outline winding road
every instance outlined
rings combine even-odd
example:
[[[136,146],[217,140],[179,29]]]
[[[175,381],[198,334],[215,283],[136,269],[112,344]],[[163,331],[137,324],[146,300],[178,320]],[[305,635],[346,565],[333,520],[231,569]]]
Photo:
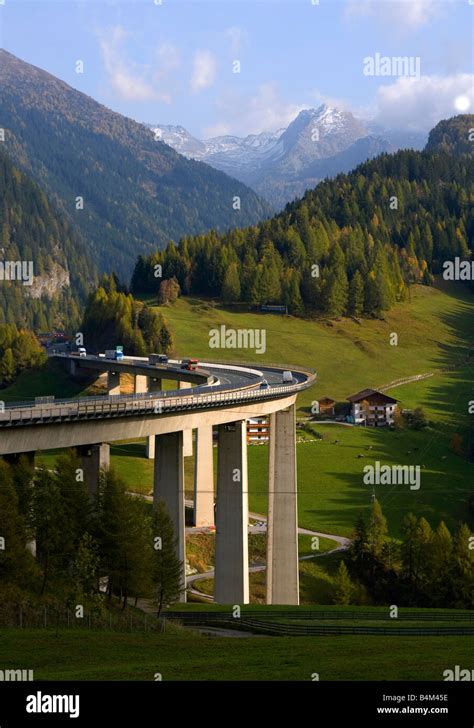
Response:
[[[300,561],[308,560],[344,551],[349,547],[351,542],[349,538],[302,528],[298,528],[298,533],[304,535],[314,536],[335,541],[339,545],[328,551],[299,557]],[[187,576],[186,580],[188,592],[212,602],[214,598],[203,593],[193,587],[196,582],[214,577],[214,569],[209,571]],[[266,528],[267,517],[261,514],[250,512],[248,517],[260,523],[262,525],[249,525],[248,530],[249,534],[260,533],[266,533]],[[199,532],[213,532],[213,529],[207,528],[196,528],[190,527],[186,529],[188,534]],[[249,567],[249,572],[256,572],[265,571],[267,564],[258,564]],[[192,508],[193,506],[193,501],[186,501],[186,506]]]

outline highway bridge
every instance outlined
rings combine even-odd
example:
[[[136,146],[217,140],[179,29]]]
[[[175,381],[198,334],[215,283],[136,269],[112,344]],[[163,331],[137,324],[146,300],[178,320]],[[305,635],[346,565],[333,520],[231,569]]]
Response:
[[[193,371],[183,369],[178,359],[160,365],[150,358],[125,357],[120,362],[100,355],[80,357],[69,354],[54,354],[55,358],[76,378],[94,378],[106,372],[108,395],[69,399],[37,398],[33,401],[8,404],[0,414],[0,456],[34,455],[36,451],[61,448],[76,448],[81,458],[85,481],[92,496],[96,493],[101,469],[110,467],[110,442],[147,437],[149,457],[154,458],[154,502],[164,500],[174,524],[179,558],[186,563],[185,529],[184,457],[192,453],[195,430],[194,523],[199,526],[209,526],[216,525],[215,602],[229,604],[244,604],[249,602],[248,563],[248,489],[246,419],[264,415],[270,418],[267,551],[267,604],[299,604],[295,414],[295,403],[298,393],[314,384],[316,376],[312,370],[292,368],[292,381],[283,382],[285,367],[203,362]],[[218,449],[216,503],[214,507],[213,428],[217,428]],[[134,393],[122,394],[120,376],[125,373],[133,376]],[[176,382],[176,388],[163,389],[163,381]],[[185,578],[183,574],[183,601],[185,597]]]

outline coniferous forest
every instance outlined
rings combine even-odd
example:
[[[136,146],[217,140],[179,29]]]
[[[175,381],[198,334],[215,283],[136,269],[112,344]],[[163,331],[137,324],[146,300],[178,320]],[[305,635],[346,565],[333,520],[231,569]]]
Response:
[[[173,348],[173,337],[162,315],[135,299],[121,286],[114,275],[103,275],[100,280],[98,288],[90,294],[85,309],[81,329],[88,347],[94,351],[103,351],[108,348],[114,348],[119,341],[128,353],[141,356],[151,352],[171,352]]]
[[[183,238],[178,245],[170,243],[164,251],[138,258],[131,283],[132,292],[157,292],[159,284],[155,276],[156,266],[161,264],[163,279],[176,278],[183,292],[220,298],[225,302],[241,301],[250,304],[286,304],[293,315],[317,312],[332,317],[344,314],[378,316],[407,295],[407,289],[411,283],[431,284],[433,273],[441,272],[443,260],[469,255],[474,233],[474,166],[468,154],[454,155],[445,151],[405,151],[392,155],[385,154],[360,166],[352,172],[324,182],[273,218],[256,226],[219,235],[212,231],[205,235]]]

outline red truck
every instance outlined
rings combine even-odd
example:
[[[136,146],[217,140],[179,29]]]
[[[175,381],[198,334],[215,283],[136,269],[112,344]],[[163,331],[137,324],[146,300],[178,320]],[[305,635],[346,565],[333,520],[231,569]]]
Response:
[[[190,359],[183,359],[181,362],[181,368],[186,370],[193,371],[197,369],[198,367],[199,362],[197,359],[193,358],[188,358]]]

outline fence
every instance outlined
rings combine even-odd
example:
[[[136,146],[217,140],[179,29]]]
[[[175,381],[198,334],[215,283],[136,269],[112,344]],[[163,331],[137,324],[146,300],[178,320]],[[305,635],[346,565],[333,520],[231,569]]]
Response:
[[[166,618],[164,614],[159,618],[154,614],[146,614],[139,612],[133,612],[128,611],[124,613],[108,611],[104,614],[95,613],[91,611],[87,612],[81,617],[76,617],[74,610],[59,610],[49,607],[45,607],[38,609],[22,606],[0,609],[0,628],[12,628],[37,629],[41,628],[54,630],[61,629],[75,629],[122,632],[161,632],[165,630]]]
[[[323,611],[297,609],[293,610],[258,610],[246,609],[242,613],[242,618],[271,618],[289,620],[332,620],[352,620],[385,621],[389,619],[388,611],[354,610],[348,610],[338,609]],[[421,612],[408,610],[399,610],[398,621],[464,621],[474,622],[474,611],[460,610],[436,610],[428,612]],[[175,619],[185,622],[212,621],[225,621],[231,618],[229,612],[219,611],[198,611],[192,612],[171,610],[166,612],[166,618]]]
[[[375,611],[361,611],[338,610],[331,611],[275,610],[247,610],[238,618],[234,618],[227,612],[167,612],[167,619],[178,620],[187,625],[228,628],[275,636],[375,635],[416,636],[474,635],[474,625],[432,626],[397,625],[401,621],[474,622],[474,612],[462,611],[437,611],[422,613],[408,610],[400,612],[397,619],[390,619],[387,612]],[[385,621],[387,625],[366,626],[356,625],[292,624],[293,620],[332,621],[344,620],[359,621]],[[277,621],[283,619],[288,622]]]

